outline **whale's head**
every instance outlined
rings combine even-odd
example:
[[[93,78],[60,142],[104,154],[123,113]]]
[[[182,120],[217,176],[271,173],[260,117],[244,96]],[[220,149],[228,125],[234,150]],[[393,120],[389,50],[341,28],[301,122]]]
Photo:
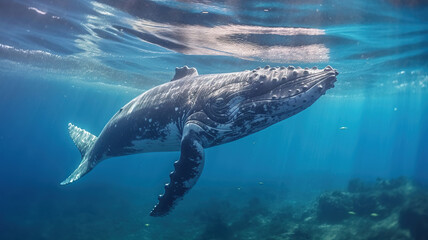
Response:
[[[334,83],[338,74],[336,70],[329,66],[323,69],[319,69],[315,67],[302,69],[301,67],[296,68],[289,66],[290,67],[272,68],[266,67],[252,72],[255,74],[251,76],[253,86],[247,96],[247,98],[242,104],[242,110],[250,108],[258,114],[282,118],[291,116],[303,110],[311,105],[320,97],[325,94],[327,90],[334,87]]]
[[[240,128],[235,130],[247,132],[248,131],[257,131],[293,115],[305,109],[311,105],[329,89],[334,87],[334,83],[338,74],[336,70],[329,66],[322,69],[314,68],[303,68],[290,66],[286,67],[276,67],[272,68],[268,66],[244,72],[237,76],[228,84],[211,93],[209,107],[205,109],[208,116],[215,121],[221,124],[227,124],[232,128]]]

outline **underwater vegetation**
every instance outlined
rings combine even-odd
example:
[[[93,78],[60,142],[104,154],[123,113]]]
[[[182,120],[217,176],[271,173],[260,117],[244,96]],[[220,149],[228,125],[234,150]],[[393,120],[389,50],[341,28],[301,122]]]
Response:
[[[356,179],[350,181],[346,190],[324,192],[315,201],[299,206],[287,204],[278,209],[269,208],[266,203],[257,198],[253,198],[243,208],[232,207],[230,203],[224,202],[200,212],[198,216],[205,226],[205,230],[200,233],[196,239],[224,240],[253,239],[290,240],[326,239],[337,240],[347,239],[366,240],[377,240],[381,239],[398,240],[404,240],[408,239],[423,240],[428,239],[428,190],[418,186],[406,178],[398,178],[390,180],[379,179],[373,183],[369,183]]]
[[[24,195],[17,190],[13,197],[20,200],[7,208],[1,206],[0,225],[0,239],[165,239],[208,240],[242,240],[255,239],[278,240],[308,240],[312,239],[333,240],[424,240],[428,239],[428,188],[418,185],[406,178],[398,178],[389,180],[379,179],[374,182],[366,182],[356,179],[350,181],[346,189],[313,193],[311,198],[304,196],[300,199],[291,190],[280,191],[275,187],[269,188],[270,183],[256,183],[252,186],[243,186],[234,189],[216,188],[197,189],[190,199],[175,209],[174,213],[166,217],[156,218],[148,216],[146,209],[151,203],[147,193],[156,189],[138,189],[99,185],[87,186],[69,191],[59,192],[55,189],[45,192],[30,193],[32,197],[18,197]],[[200,194],[205,191],[216,193],[212,195]],[[10,216],[6,222],[3,216]]]

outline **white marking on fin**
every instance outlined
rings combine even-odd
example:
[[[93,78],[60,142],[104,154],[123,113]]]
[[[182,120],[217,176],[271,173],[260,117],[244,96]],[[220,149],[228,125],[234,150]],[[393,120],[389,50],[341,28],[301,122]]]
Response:
[[[86,131],[70,123],[69,122],[68,127],[70,136],[77,147],[81,153],[82,159],[79,165],[71,175],[65,180],[60,185],[65,185],[73,182],[77,180],[90,171],[97,163],[91,160],[93,159],[89,159],[89,154],[87,153],[91,150],[97,139],[97,137]]]
[[[68,128],[70,136],[83,157],[86,153],[93,145],[97,139],[97,137],[90,133],[70,123],[69,122],[68,127]]]

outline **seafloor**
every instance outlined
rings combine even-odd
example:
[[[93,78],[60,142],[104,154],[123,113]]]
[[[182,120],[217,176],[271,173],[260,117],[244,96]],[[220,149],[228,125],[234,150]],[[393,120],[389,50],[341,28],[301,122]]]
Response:
[[[328,240],[387,240],[428,240],[428,190],[405,178],[398,178],[390,180],[379,179],[374,182],[366,182],[356,179],[350,181],[346,190],[341,190],[324,192],[309,201],[289,201],[286,193],[277,194],[262,183],[253,189],[245,187],[222,192],[226,194],[202,198],[196,204],[193,197],[182,202],[183,207],[178,207],[172,215],[162,218],[150,218],[145,211],[149,203],[140,201],[143,193],[128,189],[99,186],[65,192],[53,195],[48,192],[34,193],[32,198],[26,197],[18,198],[19,190],[11,197],[23,200],[3,210],[4,216],[13,216],[1,223],[0,239],[173,239],[236,240],[240,239],[295,240],[323,239]]]

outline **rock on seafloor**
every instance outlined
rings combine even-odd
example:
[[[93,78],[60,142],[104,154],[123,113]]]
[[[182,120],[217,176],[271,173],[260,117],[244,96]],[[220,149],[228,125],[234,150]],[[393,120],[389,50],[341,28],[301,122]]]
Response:
[[[418,186],[406,178],[398,178],[389,180],[379,179],[374,182],[366,182],[356,179],[350,181],[346,190],[325,192],[321,194],[315,201],[301,205],[285,204],[281,208],[273,209],[265,200],[255,199],[249,201],[247,206],[234,207],[230,202],[224,202],[214,208],[201,210],[195,215],[206,228],[199,233],[200,239],[259,239],[282,240],[304,240],[317,239],[340,240],[428,240],[428,191],[424,188]]]

